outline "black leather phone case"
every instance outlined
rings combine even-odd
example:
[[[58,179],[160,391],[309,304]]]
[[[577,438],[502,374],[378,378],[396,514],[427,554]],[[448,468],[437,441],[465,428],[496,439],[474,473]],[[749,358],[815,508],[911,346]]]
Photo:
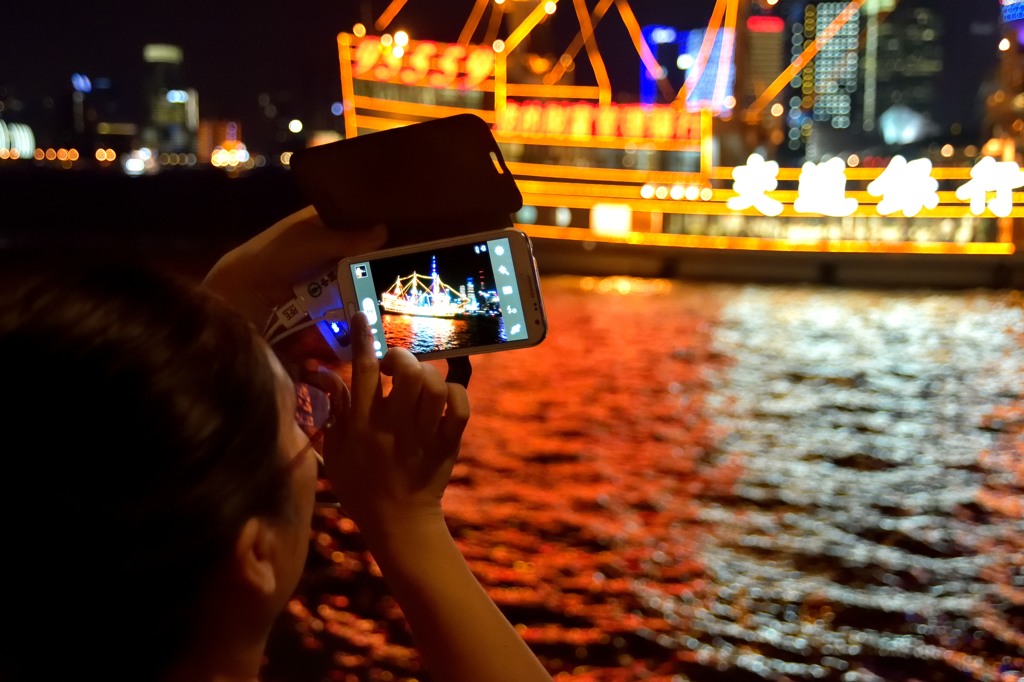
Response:
[[[512,227],[512,215],[522,207],[521,193],[486,122],[472,114],[459,114],[302,149],[292,154],[290,165],[300,188],[328,226],[341,230],[366,228],[383,222],[390,230],[386,248],[503,227]]]

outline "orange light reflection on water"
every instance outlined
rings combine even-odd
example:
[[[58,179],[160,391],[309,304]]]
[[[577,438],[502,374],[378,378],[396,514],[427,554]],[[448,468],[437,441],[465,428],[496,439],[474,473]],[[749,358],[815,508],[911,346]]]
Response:
[[[575,682],[797,679],[998,680],[999,668],[1021,667],[1024,549],[1018,504],[1024,490],[1024,394],[1018,384],[1024,369],[1024,313],[1014,293],[933,294],[699,284],[623,278],[558,278],[543,281],[551,334],[538,348],[476,357],[470,390],[475,411],[444,503],[450,526],[475,574],[556,678]],[[353,525],[333,509],[318,515],[309,572],[270,647],[266,680],[337,679],[424,679],[409,633]]]

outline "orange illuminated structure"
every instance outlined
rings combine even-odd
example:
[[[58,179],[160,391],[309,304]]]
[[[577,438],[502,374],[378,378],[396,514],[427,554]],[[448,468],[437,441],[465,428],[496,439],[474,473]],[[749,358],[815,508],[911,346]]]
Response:
[[[931,160],[893,158],[886,167],[850,156],[840,164],[805,164],[800,168],[782,168],[753,154],[745,166],[715,166],[716,118],[758,121],[793,76],[813,60],[818,49],[861,9],[862,0],[851,0],[828,27],[742,112],[725,96],[723,84],[734,54],[733,39],[743,23],[743,0],[717,0],[701,48],[681,90],[673,93],[643,34],[627,0],[599,0],[589,8],[584,0],[569,0],[580,29],[557,61],[529,53],[523,42],[560,7],[557,0],[477,0],[456,44],[412,39],[403,31],[387,32],[405,2],[394,0],[374,24],[375,36],[362,27],[337,35],[346,138],[468,111],[489,123],[523,195],[524,209],[516,217],[516,226],[539,238],[712,249],[830,252],[835,253],[1014,254],[1014,221],[1024,215],[1016,190],[1024,186],[1024,173],[1011,159],[985,157],[973,167],[932,167]],[[613,103],[606,67],[594,36],[594,27],[615,8],[640,60],[657,83],[667,104]],[[714,93],[718,108],[688,109],[686,93],[704,74],[719,41]],[[577,52],[585,49],[596,83],[571,83]],[[499,38],[499,28],[510,23],[508,35]],[[482,41],[471,42],[486,23]]]

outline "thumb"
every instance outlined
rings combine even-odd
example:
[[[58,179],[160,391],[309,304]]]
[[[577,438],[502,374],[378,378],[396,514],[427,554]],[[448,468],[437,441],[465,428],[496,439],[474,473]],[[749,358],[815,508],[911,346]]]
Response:
[[[367,422],[374,404],[382,398],[383,392],[381,380],[380,365],[366,314],[360,310],[352,316],[349,321],[352,343],[351,414],[354,419]]]

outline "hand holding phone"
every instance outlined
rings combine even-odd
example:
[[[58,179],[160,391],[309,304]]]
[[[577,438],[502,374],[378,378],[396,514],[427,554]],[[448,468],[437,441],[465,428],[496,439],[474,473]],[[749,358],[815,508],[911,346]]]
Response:
[[[276,310],[281,326],[290,329],[316,322],[321,334],[341,361],[350,358],[346,307],[375,299],[380,323],[387,322],[387,333],[379,326],[377,340],[382,352],[390,345],[401,345],[426,358],[459,357],[474,353],[523,347],[541,342],[546,331],[531,246],[524,233],[506,237],[510,245],[500,264],[491,264],[487,250],[472,256],[456,247],[472,247],[479,232],[512,228],[512,214],[522,208],[522,197],[488,125],[476,115],[462,114],[364,135],[295,152],[290,163],[299,185],[330,229],[346,231],[385,224],[387,251],[355,258],[369,269],[371,279],[358,282],[363,298],[356,298],[354,274],[343,267],[326,270],[293,285],[294,301]],[[465,272],[456,273],[453,265],[438,266],[442,282],[455,281],[454,291],[462,287],[464,299],[452,306],[465,308],[447,319],[438,314],[400,314],[383,308],[389,278],[399,276],[398,272],[384,273],[394,259],[443,244],[456,250],[437,262],[482,262],[480,281]],[[468,381],[469,371],[467,362],[451,366],[451,375]],[[430,264],[415,264],[420,276],[430,274]],[[453,335],[446,340],[430,339],[431,333]],[[370,294],[367,280],[383,288]],[[399,324],[405,324],[407,339],[400,339]],[[495,293],[486,301],[484,291]]]

